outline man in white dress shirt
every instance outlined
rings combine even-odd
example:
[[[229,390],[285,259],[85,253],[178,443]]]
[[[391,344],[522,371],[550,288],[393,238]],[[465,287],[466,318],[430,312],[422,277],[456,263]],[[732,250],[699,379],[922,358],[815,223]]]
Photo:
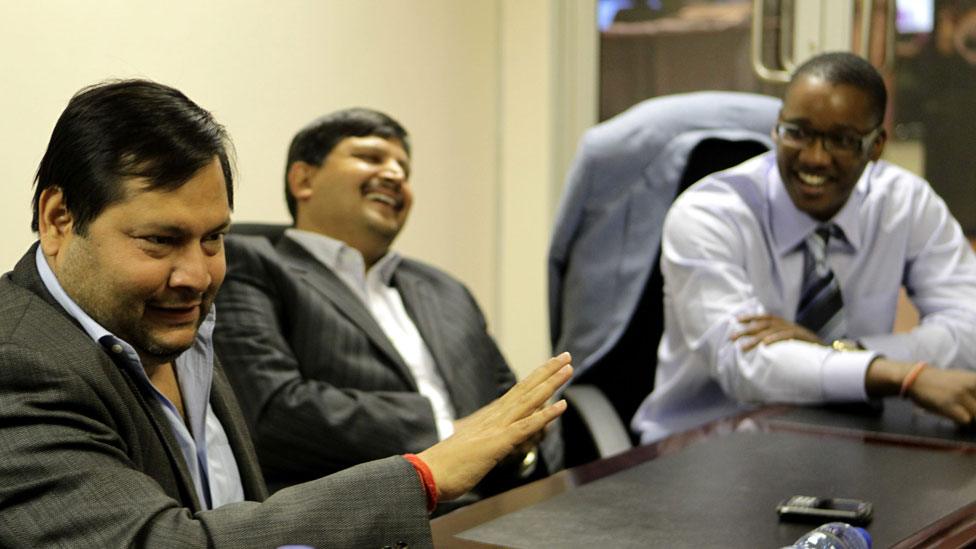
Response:
[[[399,123],[381,112],[358,108],[335,112],[312,122],[295,136],[288,152],[285,192],[295,223],[274,245],[264,238],[231,236],[227,241],[228,275],[217,301],[221,312],[215,332],[215,345],[244,408],[268,482],[273,488],[298,483],[384,456],[415,452],[451,435],[460,421],[513,386],[515,378],[487,330],[483,314],[462,283],[439,269],[399,255],[390,248],[406,222],[413,201],[408,133]],[[530,444],[523,455],[514,458],[486,479],[481,491],[492,492],[510,487],[532,471],[537,457]]]
[[[665,283],[665,329],[659,349],[655,387],[631,422],[645,444],[758,403],[797,403],[854,402],[898,394],[964,425],[976,417],[976,358],[976,259],[958,224],[924,179],[879,160],[886,138],[883,122],[887,99],[883,80],[871,64],[849,53],[827,53],[800,65],[788,86],[775,132],[776,150],[701,180],[677,199],[664,224],[661,265]],[[922,322],[909,333],[892,334],[899,290],[903,285],[920,313]]]

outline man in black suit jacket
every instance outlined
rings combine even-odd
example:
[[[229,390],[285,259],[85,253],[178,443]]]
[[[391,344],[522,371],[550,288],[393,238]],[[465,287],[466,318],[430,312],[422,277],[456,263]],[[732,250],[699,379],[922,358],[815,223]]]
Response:
[[[266,238],[231,235],[227,241],[228,277],[217,299],[220,315],[215,334],[217,352],[228,367],[228,377],[241,399],[268,483],[274,488],[308,480],[370,460],[422,449],[449,436],[464,418],[511,387],[516,380],[486,328],[484,316],[468,290],[453,277],[433,267],[401,256],[389,249],[406,221],[413,201],[408,134],[400,124],[384,114],[366,109],[347,109],[318,118],[296,135],[289,149],[286,174],[286,198],[295,223],[274,245]],[[508,488],[528,473],[538,455],[532,448],[520,458],[511,459],[478,488],[482,494]]]
[[[452,437],[415,455],[389,457],[285,490],[269,499],[241,413],[212,349],[213,298],[224,277],[223,235],[229,225],[233,189],[224,130],[209,114],[173,88],[146,81],[121,81],[90,87],[74,97],[58,121],[36,177],[33,227],[40,237],[12,272],[0,278],[0,523],[1,547],[269,547],[298,543],[320,547],[431,546],[427,514],[440,499],[454,499],[471,488],[486,472],[560,413],[565,403],[544,407],[545,401],[571,374],[567,356],[556,357],[490,405],[473,414]]]

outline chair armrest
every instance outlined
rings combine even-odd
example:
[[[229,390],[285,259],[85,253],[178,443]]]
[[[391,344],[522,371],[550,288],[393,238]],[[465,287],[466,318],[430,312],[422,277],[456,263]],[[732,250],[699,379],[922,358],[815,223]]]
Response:
[[[595,386],[586,384],[572,385],[565,389],[563,395],[570,407],[574,409],[584,424],[595,446],[600,458],[604,458],[620,453],[633,447],[627,428],[621,420],[610,402],[600,389]]]

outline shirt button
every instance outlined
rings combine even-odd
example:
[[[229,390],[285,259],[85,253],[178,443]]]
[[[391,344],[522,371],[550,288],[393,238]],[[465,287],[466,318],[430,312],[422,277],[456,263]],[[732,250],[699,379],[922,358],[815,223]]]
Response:
[[[119,344],[113,344],[111,347],[112,352],[117,353],[115,354],[120,354],[124,351],[123,347]]]

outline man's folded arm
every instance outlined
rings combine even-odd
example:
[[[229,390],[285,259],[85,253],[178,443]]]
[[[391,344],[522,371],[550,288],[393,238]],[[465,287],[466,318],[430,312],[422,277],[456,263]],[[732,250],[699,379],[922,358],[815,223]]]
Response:
[[[772,402],[815,403],[833,400],[862,400],[866,398],[863,381],[865,372],[872,357],[872,353],[853,353],[843,356],[827,347],[802,341],[790,340],[743,350],[744,342],[733,337],[745,328],[738,318],[747,315],[771,314],[760,301],[743,265],[745,252],[739,229],[707,211],[685,206],[672,211],[665,225],[661,264],[666,286],[667,298],[675,301],[673,321],[684,345],[700,356],[726,394],[741,402]]]

